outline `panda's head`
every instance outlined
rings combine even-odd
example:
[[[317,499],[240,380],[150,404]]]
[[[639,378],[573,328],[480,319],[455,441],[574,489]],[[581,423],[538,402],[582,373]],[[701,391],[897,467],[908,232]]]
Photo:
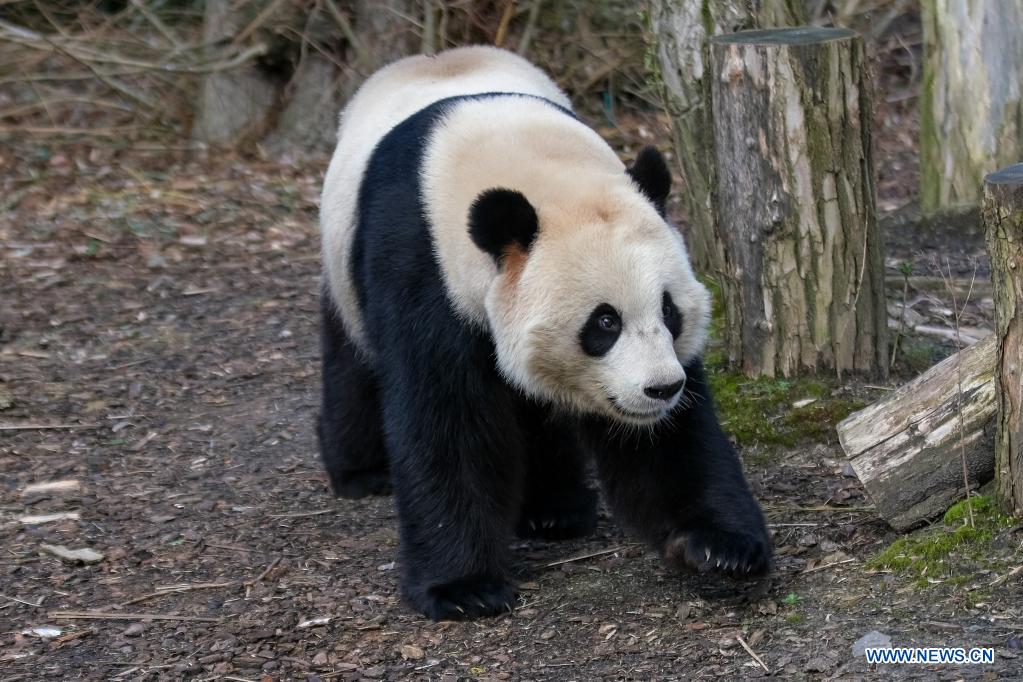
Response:
[[[536,204],[518,191],[496,187],[480,193],[469,212],[470,235],[477,246],[494,257],[500,273],[487,293],[486,308],[501,371],[514,384],[535,397],[557,403],[578,413],[601,414],[623,423],[650,425],[665,417],[684,398],[686,377],[683,365],[700,352],[706,336],[710,295],[694,276],[681,235],[664,221],[664,203],[670,187],[670,174],[659,152],[649,147],[622,178],[579,177],[573,197],[547,198]]]

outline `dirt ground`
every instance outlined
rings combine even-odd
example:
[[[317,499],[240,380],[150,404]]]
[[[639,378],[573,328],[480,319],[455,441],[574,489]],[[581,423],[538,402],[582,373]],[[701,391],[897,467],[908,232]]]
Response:
[[[119,150],[117,142],[78,144],[8,139],[0,152],[0,541],[0,678],[19,680],[638,679],[1022,679],[1023,595],[1019,577],[979,567],[969,585],[916,587],[909,578],[866,569],[865,562],[897,537],[874,513],[836,444],[812,444],[772,455],[745,450],[748,476],[769,517],[778,558],[774,576],[756,585],[671,573],[605,515],[594,537],[566,543],[523,542],[514,547],[525,595],[515,612],[489,621],[428,623],[397,599],[395,510],[391,499],[335,500],[317,460],[313,430],[318,397],[316,202],[324,165],[244,161],[160,148]],[[894,646],[994,646],[995,663],[968,667],[870,666],[850,652],[855,641],[874,629],[891,636]],[[904,110],[889,107],[880,124],[882,209],[902,206],[915,173]],[[891,234],[890,275],[904,259],[926,276],[929,245]],[[68,563],[42,546],[89,548],[104,556],[94,563]],[[983,246],[975,239],[956,245],[954,270],[966,276]],[[1020,550],[1018,527],[1001,538],[1006,557]],[[941,314],[940,293],[915,291],[924,306]],[[975,326],[986,325],[982,302],[974,308]],[[57,515],[65,518],[26,522],[24,516]],[[40,491],[31,486],[56,481],[64,487]]]

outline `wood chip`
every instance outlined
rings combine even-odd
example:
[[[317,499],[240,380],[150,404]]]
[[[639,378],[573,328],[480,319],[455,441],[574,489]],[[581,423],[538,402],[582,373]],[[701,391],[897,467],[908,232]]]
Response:
[[[80,516],[79,512],[62,512],[58,513],[39,515],[28,515],[17,518],[19,522],[25,525],[39,525],[52,522],[66,520],[80,520]]]
[[[22,492],[23,495],[48,492],[62,492],[76,490],[80,487],[80,481],[72,479],[58,480],[31,484],[25,487]]]
[[[104,554],[98,552],[89,548],[74,549],[70,549],[62,545],[58,545],[40,544],[41,551],[49,553],[65,561],[76,563],[78,562],[86,564],[98,563],[104,559]]]

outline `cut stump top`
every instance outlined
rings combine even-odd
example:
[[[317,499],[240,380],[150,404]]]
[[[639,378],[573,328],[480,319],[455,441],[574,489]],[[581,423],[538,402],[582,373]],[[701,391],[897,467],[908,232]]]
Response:
[[[985,176],[983,183],[993,185],[1023,185],[1023,163],[1017,163],[1001,169]]]
[[[795,27],[791,28],[783,28],[742,31],[714,36],[710,42],[718,44],[784,45],[804,45],[817,44],[856,37],[857,33],[851,29],[841,28],[811,27]]]

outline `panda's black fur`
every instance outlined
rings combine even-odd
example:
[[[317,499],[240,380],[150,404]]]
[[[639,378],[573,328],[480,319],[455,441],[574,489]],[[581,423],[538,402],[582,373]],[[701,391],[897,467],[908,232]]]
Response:
[[[495,346],[487,330],[466,323],[453,309],[433,247],[420,180],[425,141],[453,99],[431,105],[393,128],[374,148],[359,191],[351,271],[371,355],[356,350],[335,313],[329,289],[323,295],[323,407],[319,427],[321,453],[336,494],[348,497],[387,493],[393,484],[399,518],[402,594],[412,606],[434,620],[490,615],[513,607],[516,592],[508,547],[513,535],[559,540],[591,533],[596,523],[596,493],[586,485],[586,461],[594,456],[600,480],[614,513],[664,554],[669,562],[703,570],[721,567],[739,575],[760,575],[770,567],[770,545],[762,515],[744,480],[738,458],[718,424],[700,360],[686,365],[688,398],[662,423],[645,430],[622,430],[605,417],[570,417],[528,398],[507,383],[495,365]],[[533,236],[503,228],[509,210],[516,211],[514,195],[477,203],[472,217],[473,241],[499,259],[503,247],[514,241],[527,247]],[[642,157],[632,173],[641,190],[662,211],[670,177],[659,155]]]

